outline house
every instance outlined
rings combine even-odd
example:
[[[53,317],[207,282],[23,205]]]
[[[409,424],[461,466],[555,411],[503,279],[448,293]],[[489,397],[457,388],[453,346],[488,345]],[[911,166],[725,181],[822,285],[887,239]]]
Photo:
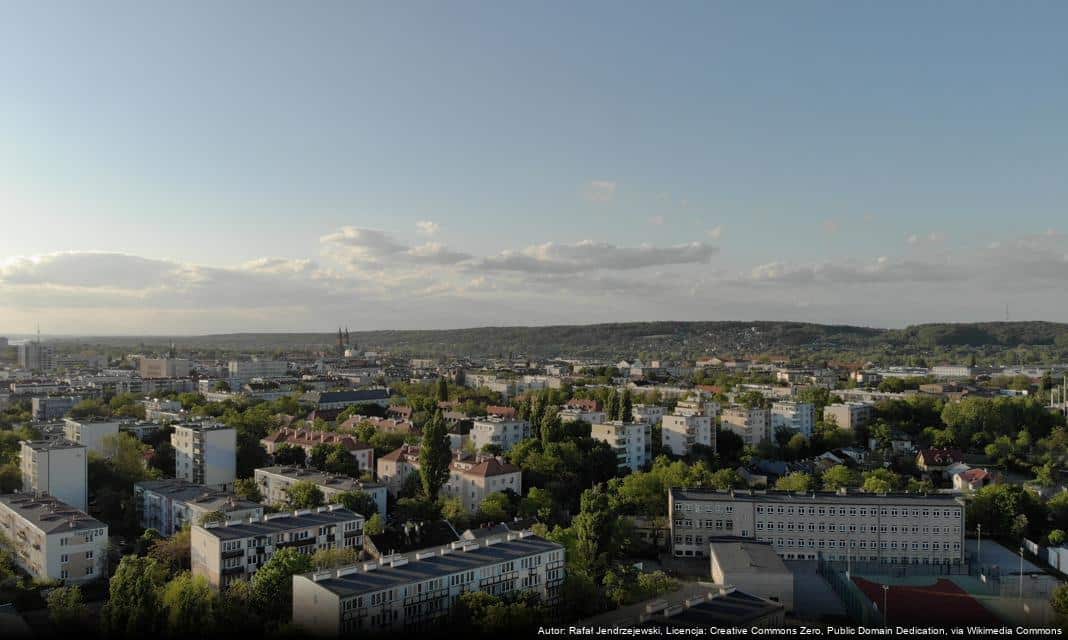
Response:
[[[918,468],[921,472],[928,473],[944,473],[952,464],[963,462],[963,453],[960,449],[952,448],[927,448],[919,451],[917,455],[916,462]]]
[[[357,464],[360,471],[370,471],[374,469],[374,451],[371,445],[361,442],[351,436],[331,432],[284,428],[264,438],[260,441],[269,455],[273,455],[281,445],[303,448],[307,456],[311,456],[315,447],[321,444],[329,446],[340,445],[346,449]]]
[[[522,470],[501,458],[482,455],[468,455],[461,452],[454,452],[448,479],[441,490],[444,496],[460,498],[466,511],[476,513],[488,494],[509,490],[522,495]],[[405,445],[381,457],[377,464],[378,479],[395,495],[400,491],[408,477],[420,470],[419,445]]]
[[[995,479],[994,475],[985,469],[975,468],[970,468],[953,475],[952,478],[954,489],[963,492],[974,492],[984,487],[995,483]]]

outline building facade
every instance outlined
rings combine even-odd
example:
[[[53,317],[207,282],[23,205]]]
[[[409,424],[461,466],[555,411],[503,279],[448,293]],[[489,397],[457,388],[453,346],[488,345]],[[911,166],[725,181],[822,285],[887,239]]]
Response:
[[[762,440],[770,440],[772,436],[770,410],[757,407],[736,406],[725,407],[721,415],[721,425],[723,429],[728,429],[741,437],[746,445],[755,446],[759,445]]]
[[[76,509],[84,511],[88,506],[88,481],[87,477],[88,449],[83,445],[60,440],[41,440],[37,441],[21,441],[20,466],[23,492],[33,495],[46,494]]]
[[[672,488],[669,493],[672,549],[675,556],[703,556],[707,554],[709,539],[721,536],[735,536],[767,542],[785,559],[825,559],[835,561],[861,561],[897,564],[961,564],[964,558],[964,503],[958,496],[938,494],[880,494],[819,492],[802,494],[774,491],[720,491],[707,489],[691,490]]]
[[[772,403],[771,412],[771,429],[773,434],[780,429],[786,429],[803,435],[807,438],[812,438],[815,426],[815,409],[813,404],[804,402],[782,401]]]
[[[823,420],[827,422],[834,421],[840,429],[854,430],[865,427],[871,420],[873,415],[873,407],[869,404],[857,402],[845,402],[847,403],[832,404],[825,407],[823,413]]]
[[[107,577],[108,526],[70,505],[51,497],[36,497],[18,493],[0,495],[0,538],[10,545],[11,554],[16,564],[35,579],[61,581],[66,584],[76,585]]]
[[[468,513],[476,513],[487,495],[510,490],[522,496],[522,470],[500,458],[483,455],[467,455],[460,452],[454,454],[448,479],[441,489],[442,496],[459,497]],[[377,470],[378,479],[396,496],[410,475],[419,471],[419,446],[405,445],[379,459]]]
[[[374,501],[378,512],[384,519],[387,515],[387,489],[385,484],[374,482],[366,482],[347,476],[332,474],[315,470],[296,467],[274,466],[254,470],[254,478],[265,503],[274,505],[285,504],[288,499],[289,487],[299,482],[313,482],[322,492],[326,503],[331,503],[336,496],[342,493],[351,492],[368,494]]]
[[[698,400],[685,400],[677,403],[674,413],[661,417],[661,435],[662,445],[674,455],[684,456],[689,454],[694,445],[701,445],[715,450],[716,445],[713,407],[705,405]]]
[[[35,422],[45,422],[57,420],[62,418],[76,405],[83,399],[79,396],[44,396],[40,397],[33,397],[31,401],[32,417]]]
[[[350,549],[362,550],[364,517],[347,509],[331,506],[317,509],[267,515],[260,521],[224,524],[193,525],[191,533],[191,569],[194,576],[204,576],[214,588],[224,589],[235,580],[250,578],[280,549],[291,548],[308,555],[327,549]]]
[[[101,454],[105,451],[104,442],[107,437],[117,435],[120,429],[119,421],[106,420],[84,419],[76,420],[68,417],[64,421],[64,436],[68,441],[84,445],[91,451]]]
[[[478,451],[482,451],[484,447],[491,445],[499,447],[501,452],[506,452],[523,439],[531,437],[531,424],[524,420],[491,417],[474,420],[469,436]]]
[[[221,514],[227,521],[260,520],[265,515],[262,505],[242,499],[232,493],[175,479],[164,479],[139,482],[134,485],[134,494],[140,525],[144,529],[154,529],[166,538],[180,531],[185,525],[202,524],[208,514]]]
[[[564,547],[524,531],[493,536],[483,540],[459,541],[446,546],[428,549],[406,556],[383,557],[380,561],[294,576],[292,609],[294,626],[306,633],[321,637],[391,631],[437,630],[461,594],[476,591],[503,597],[525,591],[537,593],[545,604],[553,608],[558,604],[565,573]]]
[[[639,470],[652,460],[652,429],[650,423],[638,422],[624,422],[616,420],[596,424],[591,426],[591,438],[606,443],[615,451],[620,467],[633,471]]]
[[[231,489],[236,478],[236,431],[232,428],[219,424],[207,423],[189,423],[176,426],[171,436],[171,443],[175,450],[175,476],[192,484],[208,485],[223,489]]]

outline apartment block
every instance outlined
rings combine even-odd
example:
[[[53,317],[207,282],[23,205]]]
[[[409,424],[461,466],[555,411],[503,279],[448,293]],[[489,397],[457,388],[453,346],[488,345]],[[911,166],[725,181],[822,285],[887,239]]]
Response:
[[[632,419],[636,422],[644,422],[654,426],[665,415],[666,411],[664,407],[658,405],[636,404],[632,406]]]
[[[815,406],[810,403],[787,401],[780,401],[773,403],[771,410],[771,429],[773,434],[780,428],[787,429],[811,438],[814,430],[815,422]]]
[[[60,440],[41,440],[37,441],[21,441],[20,456],[20,465],[23,492],[33,494],[47,494],[76,509],[86,511],[88,504],[87,473],[88,449],[83,445]]]
[[[284,445],[302,448],[305,452],[306,456],[310,457],[314,449],[320,445],[334,446],[341,445],[352,457],[358,468],[362,471],[374,471],[374,450],[371,445],[360,441],[354,436],[333,432],[304,429],[284,428],[259,440],[269,455],[274,455],[278,448]]]
[[[529,422],[524,420],[500,418],[491,416],[487,418],[474,420],[470,434],[470,438],[477,450],[482,451],[485,446],[492,445],[499,447],[501,452],[508,451],[516,444],[522,440],[531,437],[531,426]]]
[[[325,500],[328,504],[339,494],[348,492],[365,493],[373,498],[379,513],[384,519],[387,515],[387,489],[385,484],[374,482],[366,482],[348,476],[332,474],[315,470],[297,467],[273,466],[254,470],[255,481],[266,504],[286,504],[289,488],[299,482],[313,482],[322,492]]]
[[[701,445],[715,450],[716,444],[714,423],[715,419],[715,408],[704,404],[698,399],[679,401],[673,413],[661,417],[661,438],[663,447],[673,454],[681,456],[688,455],[694,445]]]
[[[823,413],[823,420],[827,422],[834,421],[840,429],[854,430],[865,427],[871,420],[873,416],[873,407],[869,404],[858,402],[847,402],[838,404],[832,404],[825,407]]]
[[[741,437],[746,445],[755,446],[765,439],[771,439],[772,435],[771,428],[771,414],[769,409],[733,405],[724,409],[721,415],[721,425],[724,429],[728,429]]]
[[[61,581],[67,584],[81,584],[107,577],[108,526],[72,506],[52,497],[37,497],[17,493],[0,495],[0,539],[7,545],[16,564],[35,579]]]
[[[76,405],[83,399],[79,396],[44,396],[31,398],[32,419],[37,422],[47,422],[57,420],[62,418]]]
[[[206,515],[220,513],[229,521],[258,520],[264,517],[263,505],[240,498],[232,493],[176,479],[137,482],[134,486],[134,494],[140,525],[144,529],[154,529],[166,538],[178,532],[186,525],[201,524]]]
[[[315,509],[267,515],[262,520],[238,523],[193,525],[191,533],[191,566],[193,575],[205,577],[214,588],[225,589],[233,580],[249,578],[271,558],[276,551],[287,548],[309,555],[321,550],[351,548],[362,550],[364,517],[347,509],[332,506]]]
[[[175,426],[175,430],[171,437],[171,443],[175,450],[176,463],[175,476],[193,484],[209,485],[224,489],[231,488],[236,478],[236,430],[221,424],[209,423],[190,423]]]
[[[620,467],[624,467],[631,471],[636,471],[652,461],[652,429],[650,423],[638,422],[624,422],[617,420],[591,425],[591,438],[607,443],[615,451]]]
[[[78,420],[66,418],[63,426],[64,436],[68,441],[84,445],[91,451],[102,454],[105,450],[104,445],[105,438],[117,435],[120,429],[120,421],[85,419]]]
[[[189,360],[172,358],[141,358],[139,365],[139,371],[142,379],[154,379],[185,378],[190,375],[191,364]]]
[[[462,541],[404,556],[398,555],[381,558],[380,562],[367,562],[342,568],[293,576],[293,625],[307,633],[320,637],[335,637],[346,634],[438,629],[461,594],[476,591],[502,596],[524,592],[536,592],[549,607],[558,604],[565,573],[563,547],[525,531],[505,534],[475,541]]]
[[[17,350],[18,364],[20,368],[35,371],[53,371],[56,367],[56,354],[53,346],[36,341],[29,341],[18,345]]]
[[[706,556],[710,540],[722,536],[735,536],[767,542],[785,559],[824,559],[838,561],[863,561],[896,564],[961,564],[964,558],[965,511],[963,501],[957,496],[941,494],[870,494],[855,492],[818,492],[803,494],[775,491],[726,491],[672,488],[669,493],[672,549],[675,556]]]
[[[459,497],[467,511],[473,513],[477,512],[483,500],[492,493],[510,490],[522,495],[522,471],[502,458],[483,455],[470,456],[458,451],[451,462],[449,477],[440,492],[446,497]],[[386,485],[395,496],[410,475],[419,471],[419,447],[415,445],[405,445],[379,459],[377,470],[378,479]]]

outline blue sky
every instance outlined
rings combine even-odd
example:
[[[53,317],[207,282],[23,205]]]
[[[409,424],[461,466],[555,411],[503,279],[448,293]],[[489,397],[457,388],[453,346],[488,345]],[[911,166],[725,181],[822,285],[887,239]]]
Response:
[[[792,319],[894,326],[925,320],[998,320],[1009,303],[1017,318],[1063,320],[1062,276],[1068,275],[1063,222],[1068,195],[1068,51],[1065,3],[675,2],[490,3],[486,2],[231,2],[0,2],[0,331],[26,331],[37,319],[58,333],[320,329],[343,323],[368,328],[660,319]],[[531,258],[502,269],[501,255]],[[130,269],[159,276],[127,282]]]

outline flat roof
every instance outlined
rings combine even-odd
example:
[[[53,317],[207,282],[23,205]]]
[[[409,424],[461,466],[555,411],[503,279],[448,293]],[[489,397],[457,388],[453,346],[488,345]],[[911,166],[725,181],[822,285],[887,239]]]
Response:
[[[365,482],[353,477],[329,473],[321,471],[290,466],[277,465],[268,467],[260,467],[255,470],[299,481],[310,481],[318,485],[341,490],[358,490],[385,488],[384,484],[376,482]]]
[[[783,605],[740,591],[735,590],[725,594],[721,594],[697,604],[687,607],[676,613],[665,611],[639,625],[644,627],[675,628],[703,627],[739,627],[776,612],[783,610]]]
[[[286,515],[274,514],[258,522],[211,525],[201,528],[210,535],[221,540],[231,540],[270,535],[289,530],[316,526],[331,525],[353,520],[364,520],[363,516],[342,507],[327,507],[320,510],[305,512],[296,511]]]
[[[899,493],[877,494],[851,492],[844,494],[822,491],[802,493],[769,490],[765,491],[723,490],[700,488],[691,489],[683,488],[670,488],[670,494],[674,501],[713,501],[718,500],[748,502],[816,503],[828,501],[857,504],[881,504],[902,503],[919,505],[946,506],[952,503],[956,506],[963,506],[959,496],[944,494]]]
[[[369,593],[474,569],[550,551],[564,549],[561,545],[537,536],[529,535],[527,537],[490,543],[491,539],[466,544],[479,546],[468,551],[446,547],[427,548],[426,552],[435,552],[435,555],[419,560],[410,560],[406,563],[395,567],[387,564],[368,571],[363,568],[363,564],[346,567],[333,571],[331,577],[314,580],[315,573],[302,574],[304,578],[340,597]],[[441,549],[448,549],[445,555],[441,555]]]
[[[174,500],[191,504],[209,511],[218,511],[227,512],[250,509],[262,508],[261,504],[246,500],[229,491],[225,491],[203,485],[191,483],[180,479],[162,479],[135,483],[135,487],[141,488],[167,497]]]
[[[107,528],[106,524],[73,507],[51,496],[37,496],[16,493],[0,495],[0,503],[23,518],[29,521],[46,534],[68,531],[77,531],[102,528]]]
[[[63,449],[73,449],[78,448],[87,450],[87,446],[60,438],[55,439],[26,441],[20,441],[25,445],[37,451],[41,451]]]

